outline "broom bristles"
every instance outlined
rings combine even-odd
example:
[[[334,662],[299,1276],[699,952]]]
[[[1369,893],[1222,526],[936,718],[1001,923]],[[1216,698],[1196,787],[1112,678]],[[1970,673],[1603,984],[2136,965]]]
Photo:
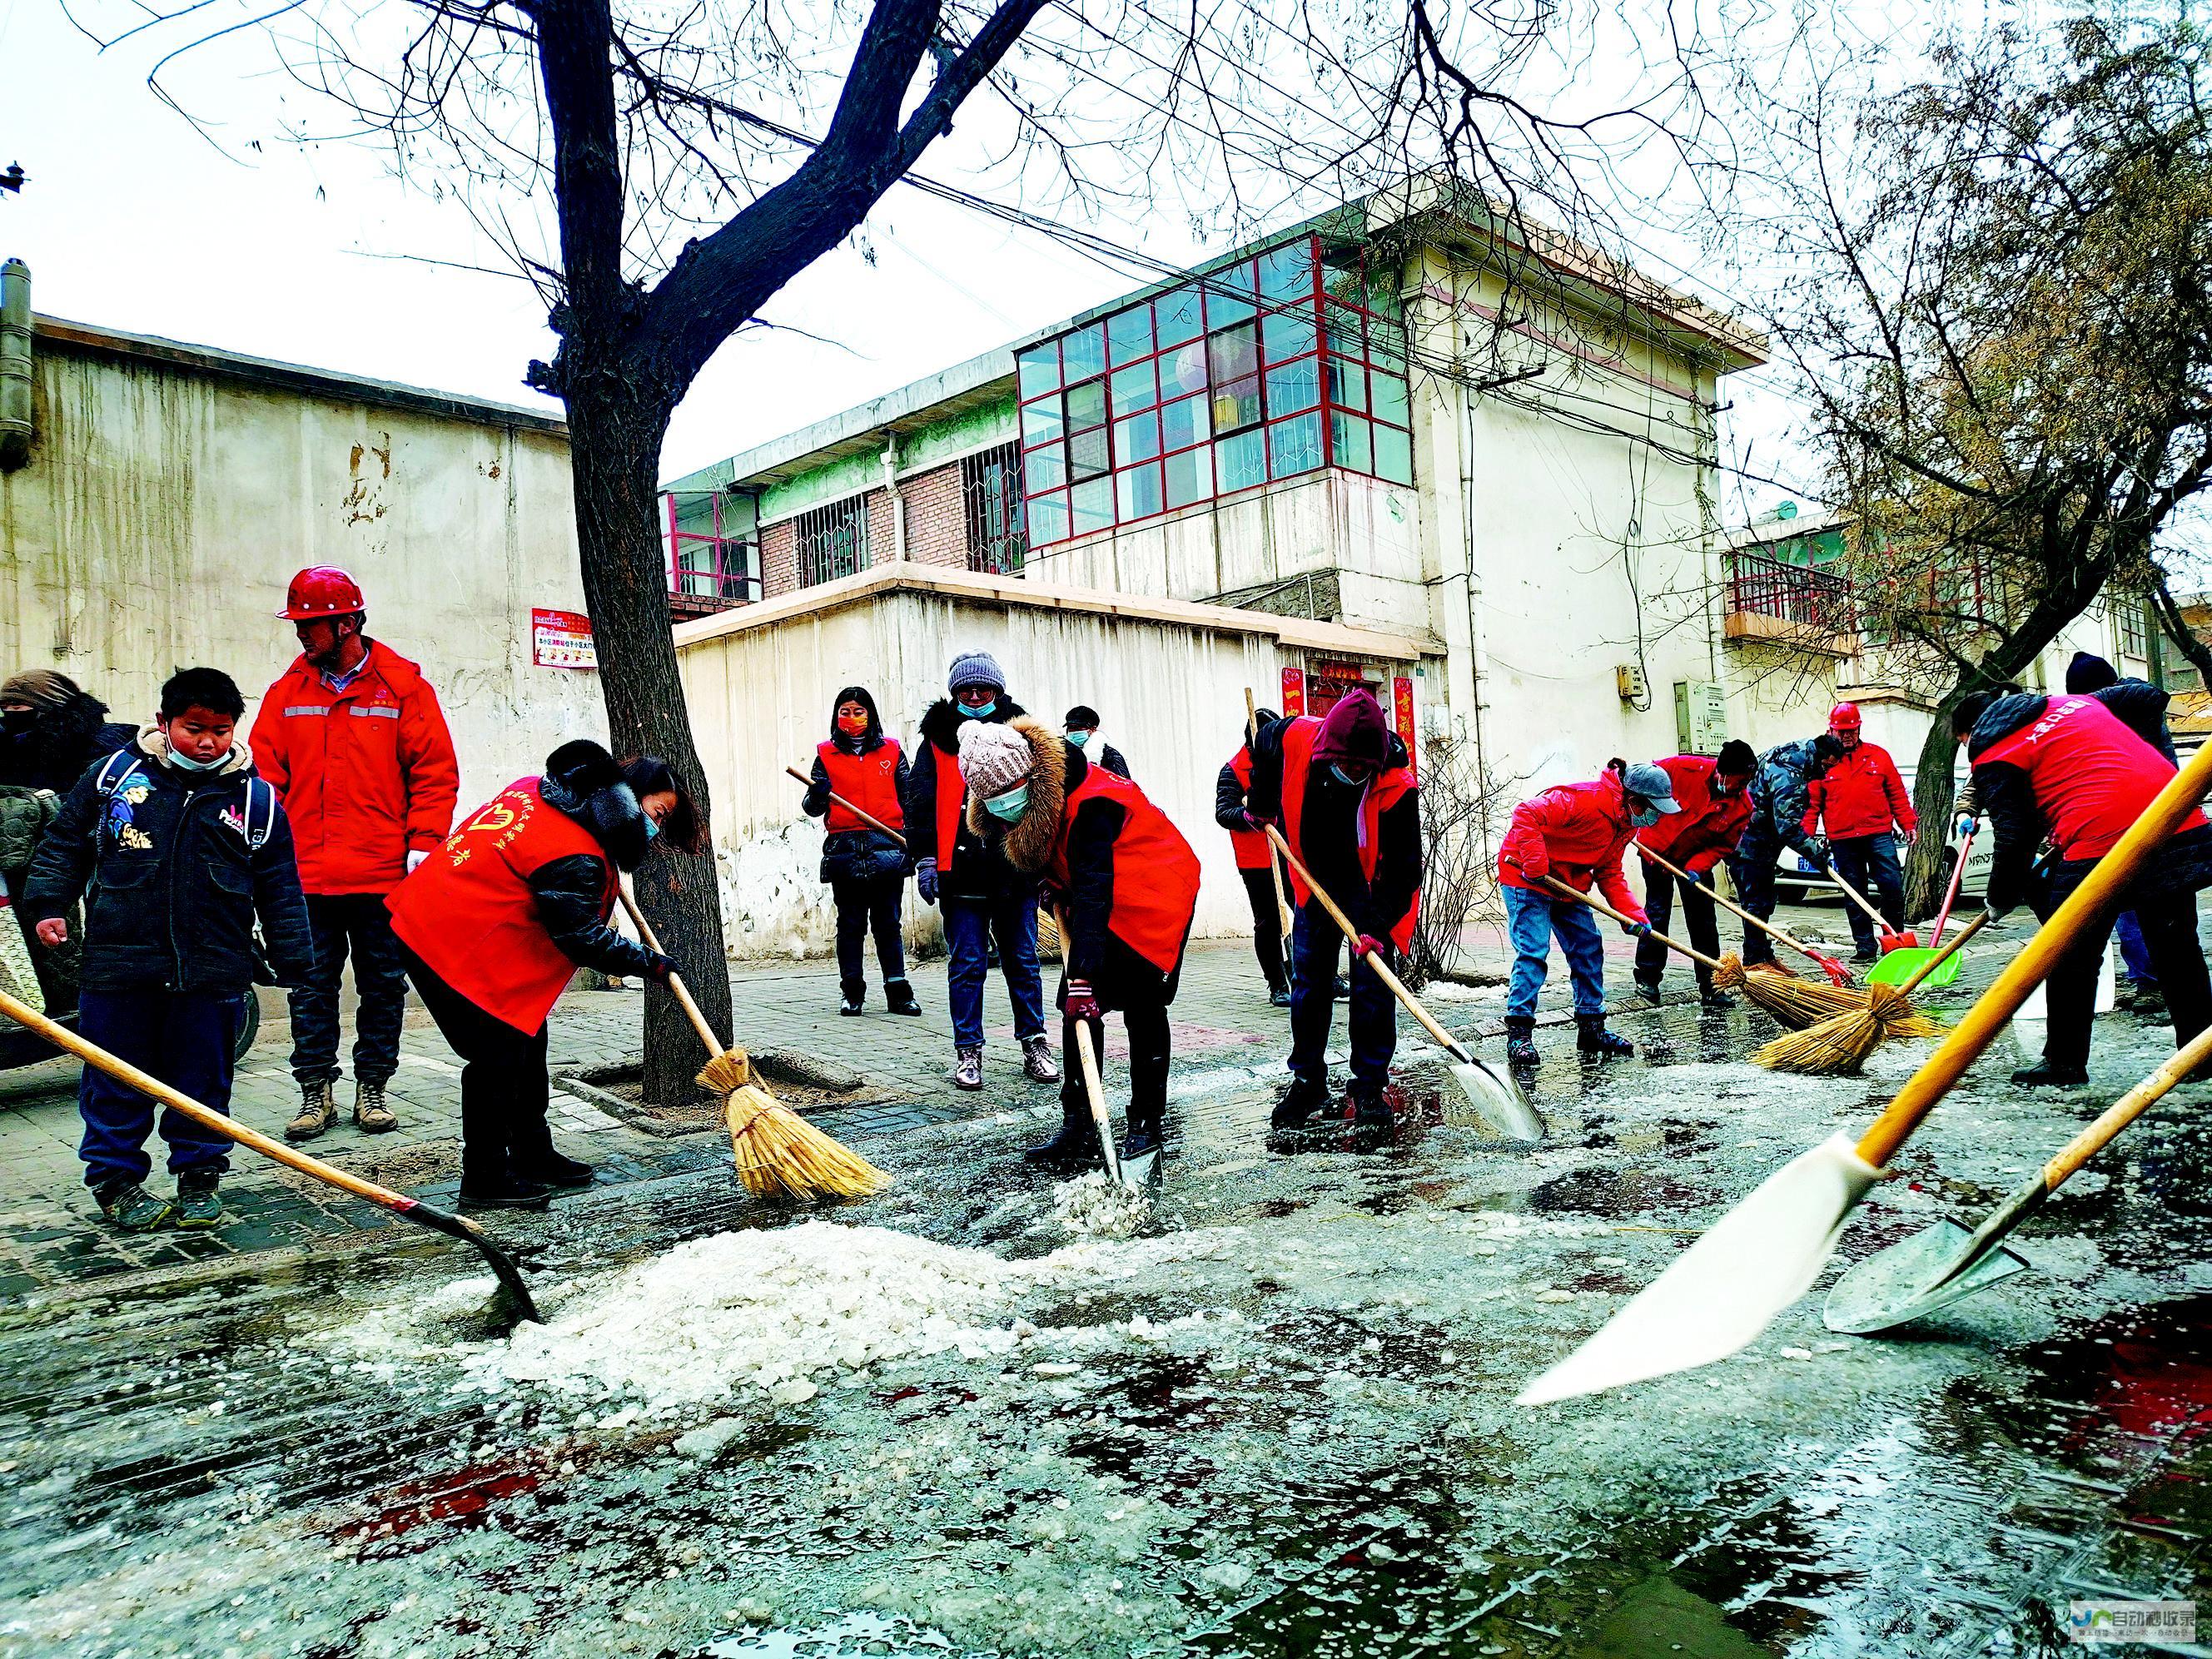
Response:
[[[1714,976],[1716,985],[1725,989],[1741,989],[1747,997],[1784,1024],[1795,1028],[1807,1026],[1845,1012],[1863,1010],[1867,1005],[1867,993],[1857,988],[1838,988],[1822,981],[1800,980],[1785,971],[1767,971],[1767,964],[1758,964],[1756,972],[1749,969],[1732,952],[1722,958],[1722,968]]]
[[[730,1049],[713,1058],[695,1079],[701,1087],[726,1095],[725,1120],[730,1133],[737,1176],[748,1191],[757,1197],[809,1200],[822,1197],[855,1199],[872,1195],[890,1185],[890,1176],[787,1108],[757,1079],[744,1050]]]
[[[1772,1040],[1753,1054],[1754,1062],[1767,1068],[1799,1073],[1838,1074],[1853,1072],[1886,1040],[1939,1036],[1944,1029],[1936,1022],[1915,1010],[1907,996],[1895,986],[1880,985],[1865,988],[1866,1006]]]

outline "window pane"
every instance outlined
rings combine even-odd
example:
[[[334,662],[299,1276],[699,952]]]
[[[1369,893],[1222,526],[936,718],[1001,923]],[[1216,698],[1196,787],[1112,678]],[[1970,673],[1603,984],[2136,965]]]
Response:
[[[1330,301],[1324,309],[1328,350],[1352,356],[1363,356],[1362,335],[1362,320],[1358,313]]]
[[[1072,433],[1103,425],[1106,419],[1106,386],[1103,380],[1094,380],[1068,388],[1065,395],[1067,428]]]
[[[1065,379],[1071,382],[1102,373],[1105,367],[1103,324],[1095,324],[1062,337],[1061,344]]]
[[[1021,410],[1022,441],[1025,447],[1060,435],[1063,428],[1060,398],[1054,396],[1038,401],[1024,404]]]
[[[1113,521],[1113,480],[1103,477],[1077,485],[1070,491],[1072,533],[1079,535],[1110,526]]]
[[[1221,441],[1214,446],[1218,492],[1225,495],[1266,481],[1263,431],[1255,429]]]
[[[1123,464],[1152,459],[1159,453],[1158,416],[1150,410],[1116,423],[1114,428],[1114,452],[1116,459]]]
[[[1200,395],[1167,404],[1161,411],[1163,448],[1168,452],[1181,449],[1202,441],[1212,434],[1206,398]]]
[[[1316,343],[1315,324],[1310,310],[1271,313],[1261,320],[1266,362],[1273,362],[1313,352]]]
[[[1164,398],[1171,398],[1181,393],[1203,392],[1207,383],[1206,343],[1194,340],[1164,355],[1158,359]]]
[[[1212,494],[1212,470],[1210,449],[1200,447],[1170,456],[1165,462],[1165,505],[1170,509],[1181,507],[1206,499]]]
[[[1269,441],[1271,477],[1279,478],[1314,471],[1322,465],[1321,424],[1319,413],[1307,413],[1288,421],[1275,422],[1267,428]]]
[[[1322,286],[1327,295],[1356,304],[1362,300],[1364,290],[1365,265],[1364,257],[1357,250],[1325,255],[1323,259]]]
[[[1247,322],[1210,335],[1207,341],[1212,383],[1216,386],[1254,374],[1259,366],[1255,326]]]
[[[1376,419],[1404,426],[1410,426],[1407,382],[1400,376],[1385,373],[1378,368],[1370,372],[1370,380],[1372,395],[1372,412]]]
[[[1039,545],[1066,539],[1069,532],[1068,506],[1066,495],[1062,492],[1030,499],[1028,504],[1029,538],[1032,545]]]
[[[1161,465],[1156,461],[1121,471],[1116,477],[1119,520],[1124,523],[1159,514],[1163,510]]]
[[[1163,350],[1196,338],[1203,331],[1200,295],[1197,286],[1191,284],[1154,301],[1158,348]]]
[[[1364,301],[1370,312],[1378,317],[1395,319],[1401,314],[1401,303],[1399,293],[1400,273],[1395,262],[1378,262],[1368,264],[1365,271]]]
[[[1330,416],[1334,465],[1364,473],[1374,471],[1370,422],[1357,416],[1332,410]]]
[[[1261,419],[1261,380],[1257,374],[1218,386],[1212,394],[1212,412],[1213,429],[1218,433],[1231,433],[1255,424]]]
[[[1310,356],[1270,368],[1267,374],[1267,413],[1272,418],[1313,407],[1319,400],[1319,358]]]
[[[1025,398],[1055,390],[1060,385],[1057,341],[1048,342],[1024,351],[1018,357],[1020,393]]]
[[[1409,434],[1392,428],[1376,425],[1373,432],[1376,474],[1390,482],[1410,485],[1413,481]]]
[[[1157,403],[1158,395],[1153,362],[1147,360],[1115,372],[1111,381],[1113,413],[1118,416],[1151,407]]]
[[[1058,489],[1066,483],[1066,463],[1064,448],[1060,443],[1054,442],[1027,453],[1023,462],[1028,489],[1035,495]]]
[[[1072,436],[1067,441],[1068,462],[1072,479],[1078,483],[1097,477],[1110,470],[1106,431],[1103,427]]]
[[[1209,331],[1250,319],[1254,315],[1252,266],[1248,261],[1206,277],[1203,283],[1206,307],[1206,324]]]
[[[1257,262],[1260,294],[1265,298],[1279,300],[1310,295],[1313,289],[1313,248],[1310,238],[1304,237],[1260,255]]]
[[[1119,365],[1151,354],[1152,350],[1152,308],[1147,302],[1108,318],[1105,323],[1110,361]]]
[[[1367,374],[1362,365],[1332,356],[1327,361],[1328,395],[1331,404],[1358,410],[1364,410],[1367,406]]]
[[[1405,372],[1406,340],[1403,325],[1382,319],[1370,319],[1368,357],[1372,365],[1401,374]]]

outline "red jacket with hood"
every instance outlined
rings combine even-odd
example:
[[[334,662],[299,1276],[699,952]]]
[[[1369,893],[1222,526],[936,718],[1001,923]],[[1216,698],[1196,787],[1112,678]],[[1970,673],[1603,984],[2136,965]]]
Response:
[[[1899,833],[1909,838],[1916,832],[1917,817],[1887,750],[1862,740],[1809,785],[1810,804],[1803,823],[1807,835],[1819,832],[1823,818],[1830,842],[1890,833],[1893,823]]]
[[[1681,810],[1635,832],[1635,841],[1694,875],[1712,869],[1737,843],[1754,812],[1747,777],[1734,795],[1718,798],[1711,792],[1717,761],[1700,755],[1676,755],[1656,763],[1671,778],[1674,796]]]
[[[1544,891],[1540,878],[1547,875],[1579,891],[1588,892],[1594,883],[1611,906],[1639,923],[1649,920],[1624,878],[1620,860],[1634,833],[1621,775],[1609,768],[1595,781],[1556,786],[1516,806],[1499,855],[1498,876],[1504,885]]]

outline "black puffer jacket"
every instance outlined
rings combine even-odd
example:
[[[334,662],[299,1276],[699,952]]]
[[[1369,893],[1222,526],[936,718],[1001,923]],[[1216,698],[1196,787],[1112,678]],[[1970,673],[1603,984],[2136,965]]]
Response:
[[[1410,788],[1379,818],[1375,878],[1370,888],[1360,859],[1359,827],[1365,788],[1340,784],[1326,764],[1310,764],[1299,821],[1301,855],[1314,878],[1365,933],[1385,939],[1406,915],[1418,895],[1425,875],[1419,788]],[[1284,717],[1260,728],[1253,744],[1253,782],[1247,799],[1254,817],[1280,823],[1285,817],[1281,804],[1285,736],[1298,717]],[[1409,758],[1402,739],[1391,733],[1383,770],[1405,767]]]
[[[12,785],[67,793],[92,765],[131,744],[135,732],[133,726],[104,720],[108,706],[87,693],[78,692],[64,706],[38,708],[25,730],[0,732],[0,786]]]
[[[927,711],[921,725],[921,744],[911,767],[904,805],[909,856],[917,863],[925,859],[939,860],[939,896],[989,902],[1034,892],[1037,883],[1009,866],[998,847],[976,837],[966,825],[964,811],[959,819],[951,866],[948,871],[937,842],[938,751],[958,759],[958,731],[968,722],[951,700],[940,700]],[[1024,715],[1027,711],[1003,692],[987,723],[1000,724]]]

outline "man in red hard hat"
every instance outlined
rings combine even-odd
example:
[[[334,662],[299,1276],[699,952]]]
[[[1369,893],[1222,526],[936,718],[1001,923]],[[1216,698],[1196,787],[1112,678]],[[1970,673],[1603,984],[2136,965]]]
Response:
[[[1902,930],[1904,899],[1897,836],[1911,839],[1917,829],[1917,814],[1889,752],[1881,746],[1862,741],[1862,715],[1856,705],[1845,701],[1831,709],[1829,733],[1842,754],[1811,784],[1803,827],[1807,836],[1824,835],[1836,875],[1875,903],[1892,932]],[[1881,953],[1872,921],[1856,905],[1847,906],[1859,961],[1874,961]]]
[[[313,566],[294,577],[280,617],[294,624],[302,653],[264,693],[250,741],[258,772],[284,794],[313,933],[316,966],[310,981],[290,992],[294,1070],[303,1103],[284,1132],[295,1142],[316,1138],[337,1120],[339,981],[350,954],[358,997],[354,1062],[356,1126],[372,1134],[398,1127],[385,1091],[397,1067],[405,989],[405,969],[384,897],[447,836],[457,801],[459,766],[437,696],[416,665],[365,634],[365,596],[345,570]]]

